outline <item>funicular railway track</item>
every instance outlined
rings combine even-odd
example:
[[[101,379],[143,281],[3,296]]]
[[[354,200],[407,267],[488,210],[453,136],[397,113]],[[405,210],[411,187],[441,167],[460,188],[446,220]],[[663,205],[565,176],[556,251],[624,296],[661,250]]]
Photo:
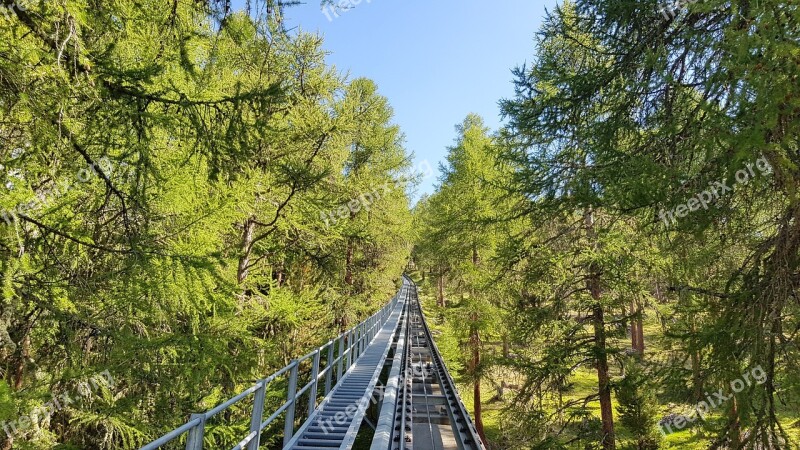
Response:
[[[375,427],[370,450],[484,450],[469,414],[460,399],[454,382],[447,370],[422,312],[416,286],[410,278],[404,276],[402,289],[387,305],[370,318],[309,354],[301,358],[228,401],[204,413],[191,415],[190,421],[140,449],[183,448],[194,450],[219,447],[208,444],[205,438],[207,423],[238,404],[252,402],[249,432],[233,450],[255,450],[261,448],[261,435],[266,434],[271,424],[283,417],[283,449],[312,450],[350,449],[367,427]],[[267,417],[264,402],[268,387],[283,377],[288,384],[287,401]],[[377,425],[373,425],[368,418],[369,405],[380,399]],[[308,408],[307,417],[299,425],[295,419],[295,411],[304,406]],[[310,377],[303,378],[297,374],[301,365],[311,366]],[[387,369],[386,386],[381,389],[380,382]],[[301,379],[307,384],[299,386]]]
[[[460,399],[454,382],[446,368],[421,309],[415,285],[410,292],[408,308],[408,337],[403,374],[406,374],[403,390],[405,407],[400,429],[403,434],[401,442],[405,442],[407,448],[418,450],[445,450],[482,449],[483,447],[469,415]]]

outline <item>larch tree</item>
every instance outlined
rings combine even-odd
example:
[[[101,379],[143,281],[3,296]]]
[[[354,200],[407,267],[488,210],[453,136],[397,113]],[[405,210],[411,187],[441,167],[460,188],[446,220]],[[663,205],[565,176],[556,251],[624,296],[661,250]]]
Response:
[[[349,82],[325,64],[321,37],[303,33],[287,34],[281,24],[281,1],[250,2],[251,14],[230,11],[229,2],[123,2],[26,2],[27,8],[11,8],[0,19],[0,137],[0,277],[0,421],[27,416],[53,397],[73,394],[77,383],[106,370],[116,382],[113,388],[36,417],[34,425],[0,437],[0,448],[51,448],[59,445],[88,448],[135,448],[167,431],[189,412],[203,410],[285,364],[288,359],[334,335],[335,301],[350,291],[341,278],[345,264],[342,230],[327,228],[319,213],[341,205],[329,192],[343,192],[357,118],[345,111],[348,92],[363,91],[379,99],[366,80]],[[377,301],[391,297],[410,251],[410,208],[404,188],[386,195],[383,212],[362,225],[361,247],[368,250],[368,263],[354,266],[354,278],[368,280],[361,295],[376,299],[351,313],[354,321],[374,311]],[[405,156],[396,127],[386,124],[388,104],[366,103],[365,140],[380,142],[368,176],[378,181],[398,179]],[[213,447],[233,447],[237,442],[231,424],[214,424],[206,436]]]
[[[482,416],[482,398],[481,383],[485,380],[490,364],[484,354],[485,340],[496,335],[500,318],[493,293],[495,273],[493,260],[502,230],[497,224],[498,213],[506,204],[500,184],[501,180],[508,172],[495,158],[495,141],[481,118],[470,114],[456,129],[458,134],[454,145],[448,149],[447,162],[442,168],[441,183],[434,194],[416,208],[427,225],[420,234],[419,256],[430,258],[421,263],[430,265],[437,275],[437,295],[440,306],[444,306],[444,281],[446,276],[451,286],[450,292],[462,298],[449,304],[453,323],[469,325],[454,327],[463,345],[462,356],[467,378],[471,381],[473,389],[474,421],[481,438],[486,442]]]

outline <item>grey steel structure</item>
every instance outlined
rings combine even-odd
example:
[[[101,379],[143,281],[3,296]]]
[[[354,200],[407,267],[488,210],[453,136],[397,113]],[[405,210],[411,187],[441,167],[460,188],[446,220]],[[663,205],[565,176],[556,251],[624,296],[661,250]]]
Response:
[[[188,422],[140,449],[179,448],[198,450],[209,447],[205,441],[208,421],[216,417],[224,417],[235,408],[251,408],[249,433],[232,449],[237,450],[255,450],[260,448],[262,435],[268,427],[283,424],[283,449],[308,450],[351,449],[363,423],[375,428],[371,450],[417,449],[422,450],[483,450],[483,446],[436,347],[419,305],[416,286],[404,275],[402,289],[388,304],[368,319],[267,378],[260,380],[239,395],[204,413],[192,415]],[[268,390],[273,385],[278,387],[273,391],[286,392],[286,401],[269,415],[264,411]],[[380,403],[376,426],[366,417],[371,405]],[[385,378],[385,389],[381,382]]]

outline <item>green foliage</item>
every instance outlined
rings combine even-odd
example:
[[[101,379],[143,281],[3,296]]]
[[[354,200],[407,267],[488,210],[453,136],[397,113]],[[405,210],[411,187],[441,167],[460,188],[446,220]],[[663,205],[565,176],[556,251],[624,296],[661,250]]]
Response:
[[[0,406],[15,419],[55,396],[72,393],[78,381],[108,369],[118,384],[109,394],[56,411],[2,444],[22,448],[134,448],[176,426],[188,413],[204,410],[372,313],[392,295],[410,252],[411,213],[405,187],[409,159],[388,103],[370,80],[347,80],[326,64],[320,36],[282,31],[280,2],[267,1],[267,15],[255,16],[229,10],[224,2],[122,2],[30,2],[30,7],[0,18],[0,137],[0,209],[15,212],[0,223],[0,268],[3,281],[0,314]],[[382,198],[336,226],[327,226],[321,215],[379,188]],[[221,424],[208,436],[212,447],[233,447],[242,437]]]
[[[800,212],[798,205],[798,50],[796,46],[800,9],[782,2],[682,2],[674,18],[665,19],[656,1],[579,0],[565,2],[549,14],[537,38],[533,63],[516,69],[515,96],[500,102],[506,122],[478,165],[470,165],[470,143],[475,142],[475,120],[468,118],[448,159],[440,188],[416,208],[420,232],[414,259],[430,273],[431,288],[445,277],[449,289],[472,303],[488,290],[495,293],[492,304],[504,306],[507,334],[516,357],[494,361],[524,378],[511,409],[527,418],[513,432],[512,446],[551,448],[595,447],[614,420],[607,407],[602,432],[593,423],[598,414],[596,397],[603,392],[603,360],[609,360],[608,377],[621,387],[612,400],[621,403],[617,441],[635,441],[638,446],[652,447],[648,429],[656,416],[654,395],[667,412],[700,401],[712,386],[725,386],[755,366],[770,367],[769,381],[737,397],[736,403],[720,409],[706,431],[711,436],[670,436],[666,445],[762,449],[796,445],[797,431],[789,428],[798,414],[796,377],[798,305],[795,301],[800,271]],[[643,326],[648,383],[637,382],[624,355],[641,338],[632,331]],[[469,265],[468,248],[489,249],[491,264]],[[596,371],[595,385],[576,386],[576,380]],[[509,167],[493,178],[485,167]],[[599,444],[610,450],[615,442]]]
[[[174,427],[187,413],[206,409],[376,310],[393,292],[410,255],[437,304],[432,310],[443,331],[442,347],[459,379],[477,391],[495,379],[518,378],[499,445],[505,448],[608,448],[610,402],[617,401],[618,440],[645,449],[659,445],[652,429],[660,410],[696,403],[714,386],[725,386],[755,366],[766,367],[767,382],[750,387],[704,425],[709,437],[670,436],[664,445],[710,445],[757,449],[794,445],[799,390],[797,333],[800,275],[800,94],[799,7],[781,0],[686,2],[673,18],[665,19],[656,1],[568,0],[549,14],[537,37],[534,63],[515,69],[515,96],[499,102],[507,124],[494,133],[474,114],[459,124],[436,190],[411,209],[407,188],[416,178],[389,103],[370,79],[347,79],[327,64],[321,36],[284,30],[282,0],[248,1],[249,12],[230,12],[230,1],[53,1],[29,2],[0,19],[0,420],[15,420],[76,389],[77,383],[107,369],[118,384],[45,416],[1,445],[7,448],[134,448]],[[238,410],[209,429],[208,447],[233,447],[241,437],[247,412]],[[636,339],[636,324],[644,324],[645,353],[634,363],[624,356]],[[609,396],[604,374],[619,388]],[[477,413],[483,398],[472,398]]]
[[[621,425],[628,429],[633,436],[634,445],[637,450],[655,450],[659,449],[660,435],[657,429],[659,418],[659,408],[654,388],[650,382],[651,378],[647,374],[640,363],[630,359],[626,365],[626,374],[615,386],[618,404],[617,409]]]

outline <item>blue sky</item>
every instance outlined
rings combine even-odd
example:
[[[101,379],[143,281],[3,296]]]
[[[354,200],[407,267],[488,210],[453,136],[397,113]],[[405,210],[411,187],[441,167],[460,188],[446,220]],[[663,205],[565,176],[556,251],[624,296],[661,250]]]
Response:
[[[553,11],[557,0],[527,0],[471,1],[441,0],[431,1],[365,0],[350,10],[339,12],[339,18],[330,13],[331,21],[321,10],[319,0],[309,0],[304,4],[286,9],[286,27],[321,33],[325,38],[324,47],[329,51],[328,62],[351,78],[366,77],[377,82],[381,94],[387,97],[395,112],[395,121],[407,136],[406,148],[414,154],[417,166],[427,160],[435,168],[444,158],[455,137],[454,126],[459,123],[471,112],[481,115],[492,129],[499,128],[498,100],[513,95],[511,68],[533,59],[534,39],[547,9]],[[431,193],[437,181],[435,176],[423,180],[416,194]]]

